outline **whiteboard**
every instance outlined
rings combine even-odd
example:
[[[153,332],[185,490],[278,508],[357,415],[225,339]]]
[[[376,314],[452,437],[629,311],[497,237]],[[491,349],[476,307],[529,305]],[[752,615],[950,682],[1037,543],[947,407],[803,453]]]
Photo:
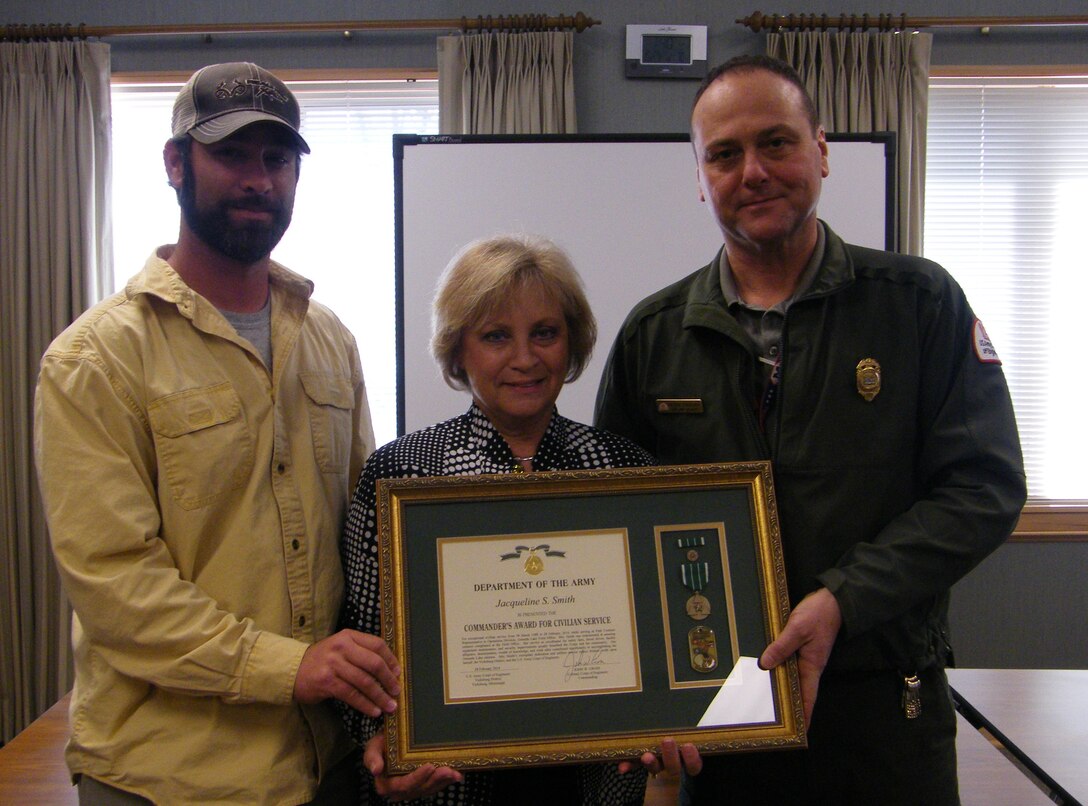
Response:
[[[583,280],[600,329],[592,359],[580,379],[566,386],[557,401],[560,413],[575,420],[591,423],[598,383],[612,343],[626,315],[638,301],[711,261],[723,241],[711,211],[699,198],[694,157],[687,135],[617,136],[494,136],[394,135],[397,340],[397,428],[400,435],[461,414],[469,407],[469,395],[447,388],[429,353],[431,303],[437,280],[450,259],[469,241],[502,233],[532,233],[551,238],[570,255]],[[885,132],[860,135],[828,134],[831,173],[824,182],[818,215],[850,243],[894,249],[895,134]]]

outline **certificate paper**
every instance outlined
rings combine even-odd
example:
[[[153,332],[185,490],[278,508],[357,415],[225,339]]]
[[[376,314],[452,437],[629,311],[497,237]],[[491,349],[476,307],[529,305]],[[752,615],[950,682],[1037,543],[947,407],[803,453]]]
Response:
[[[593,693],[642,691],[627,529],[447,538],[437,540],[445,703],[449,704],[534,697],[574,696]]]

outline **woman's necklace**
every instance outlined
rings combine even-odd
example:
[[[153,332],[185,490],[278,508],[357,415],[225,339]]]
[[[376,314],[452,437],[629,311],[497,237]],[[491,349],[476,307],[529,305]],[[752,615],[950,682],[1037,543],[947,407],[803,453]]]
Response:
[[[510,451],[511,455],[515,461],[514,472],[525,472],[524,463],[530,463],[530,467],[536,455],[536,449],[532,454],[525,456],[520,456],[514,453],[512,446],[515,441],[523,445],[532,445],[539,450],[539,439],[532,441],[522,438],[517,440],[513,440],[505,434],[500,431],[500,435]]]
[[[530,471],[533,469],[532,462],[535,457],[535,452],[534,454],[526,457],[522,457],[514,455],[515,463],[513,467],[513,471],[515,474],[528,472],[527,471],[526,463]]]

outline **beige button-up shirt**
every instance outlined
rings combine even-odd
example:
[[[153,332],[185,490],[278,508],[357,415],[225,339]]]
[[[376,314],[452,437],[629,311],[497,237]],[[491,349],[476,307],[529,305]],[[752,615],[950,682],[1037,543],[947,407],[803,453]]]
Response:
[[[36,401],[36,459],[56,561],[76,615],[73,627],[76,675],[67,758],[71,770],[163,803],[301,803],[313,798],[319,773],[349,751],[338,719],[329,706],[303,707],[292,701],[294,679],[305,648],[334,630],[343,590],[339,543],[348,497],[374,441],[358,353],[353,337],[329,310],[309,300],[312,284],[275,263],[271,272],[272,372],[209,302],[189,288],[165,261],[170,247],[162,247],[122,292],[91,308],[55,340],[43,357]]]

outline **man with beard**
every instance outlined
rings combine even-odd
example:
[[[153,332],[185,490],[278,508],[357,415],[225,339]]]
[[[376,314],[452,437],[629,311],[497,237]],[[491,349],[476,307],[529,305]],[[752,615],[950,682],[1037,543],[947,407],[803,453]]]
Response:
[[[43,499],[58,568],[75,612],[73,631],[75,675],[66,758],[83,803],[335,803],[353,798],[354,754],[328,701],[335,697],[374,717],[394,709],[400,669],[381,638],[348,630],[331,635],[343,591],[338,546],[348,499],[373,440],[358,351],[352,336],[329,310],[309,299],[313,284],[269,259],[291,218],[301,154],[307,153],[297,101],[281,81],[255,64],[235,63],[209,66],[195,73],[175,100],[172,138],[163,149],[166,171],[182,211],[178,244],[159,248],[123,291],[91,308],[54,341],[43,358],[36,399],[36,454]]]

